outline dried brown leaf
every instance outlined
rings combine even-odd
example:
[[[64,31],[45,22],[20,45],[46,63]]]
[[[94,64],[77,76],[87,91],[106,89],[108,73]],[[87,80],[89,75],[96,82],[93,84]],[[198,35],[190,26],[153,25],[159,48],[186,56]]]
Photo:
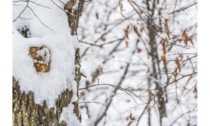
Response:
[[[85,92],[83,91],[80,92],[80,97],[85,95]]]
[[[129,41],[127,39],[125,42],[127,49],[129,45]]]
[[[139,53],[143,50],[141,48],[137,48],[137,53]]]
[[[135,120],[135,119],[132,115],[132,113],[130,113],[129,117],[131,120]]]
[[[76,3],[76,0],[69,0],[64,7],[65,10],[69,10],[70,11]]]
[[[138,27],[134,25],[134,32],[138,35],[136,36],[140,37],[140,34],[137,28]]]
[[[168,25],[168,19],[165,19],[164,23],[162,24],[164,24],[164,28],[167,35],[170,40],[170,31]]]
[[[178,74],[177,70],[179,69],[177,68],[176,66],[173,74],[175,78],[175,81]]]
[[[120,2],[120,10],[122,14],[122,12],[124,7],[122,2],[121,4]]]
[[[166,63],[166,55],[164,53],[161,57],[161,59],[164,63],[165,65]]]
[[[128,30],[126,29],[124,29],[124,32],[127,39],[129,39],[128,32]]]
[[[192,38],[193,37],[189,37],[188,40],[192,43],[190,44],[194,45]]]
[[[181,72],[181,68],[180,64],[179,59],[177,56],[175,62],[177,67],[179,70],[179,72]]]
[[[127,39],[129,39],[128,32],[129,34],[129,26],[130,28],[129,24],[125,30],[124,28],[124,32]]]
[[[161,39],[162,48],[163,50],[163,54],[166,55],[166,46],[167,38],[165,39]]]
[[[187,44],[188,41],[188,36],[186,30],[186,28],[182,33],[182,37],[185,44],[187,47],[188,43]]]

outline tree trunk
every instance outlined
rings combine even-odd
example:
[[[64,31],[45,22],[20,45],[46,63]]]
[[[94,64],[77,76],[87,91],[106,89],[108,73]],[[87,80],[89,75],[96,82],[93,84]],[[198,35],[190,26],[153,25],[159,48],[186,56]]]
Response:
[[[13,86],[12,84],[13,92],[13,109],[12,107],[13,115],[12,119],[13,125],[14,126],[67,126],[67,124],[64,120],[59,123],[59,121],[63,108],[68,106],[69,104],[74,105],[74,110],[73,110],[77,117],[79,121],[81,121],[81,117],[79,111],[78,103],[76,102],[71,101],[71,100],[73,96],[74,95],[72,91],[68,89],[64,90],[61,94],[57,96],[55,107],[48,107],[46,101],[43,101],[43,104],[36,104],[34,99],[34,93],[35,92],[31,91],[28,93],[24,93],[26,92],[20,90],[20,87],[17,80],[13,77]],[[74,3],[71,8],[65,8],[63,9],[68,10],[67,14],[68,18],[69,26],[71,30],[71,35],[76,35],[79,21],[79,17],[81,16],[83,9],[83,8],[85,1],[83,0],[70,0],[66,5],[70,2]],[[78,88],[81,76],[80,71],[80,56],[79,49],[78,47],[75,51],[75,80],[77,84],[77,90],[79,89]],[[25,34],[21,34],[26,37]],[[78,91],[77,93],[76,91],[77,95],[78,97]]]

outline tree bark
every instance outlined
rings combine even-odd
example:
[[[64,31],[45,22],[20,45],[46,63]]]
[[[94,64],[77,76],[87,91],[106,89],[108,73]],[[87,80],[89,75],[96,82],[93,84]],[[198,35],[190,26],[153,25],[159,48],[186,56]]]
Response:
[[[28,92],[30,93],[21,92],[17,81],[13,78],[13,110],[13,118],[12,123],[13,121],[13,126],[59,126],[67,126],[66,123],[67,122],[61,121],[63,122],[59,123],[59,120],[63,107],[67,107],[71,102],[72,96],[73,96],[73,92],[68,89],[67,89],[60,94],[57,99],[56,102],[55,109],[54,107],[50,108],[48,107],[46,101],[45,102],[44,100],[42,105],[38,104],[35,103],[34,99],[34,95],[33,91]],[[79,111],[78,108],[77,109],[75,105],[75,110]]]

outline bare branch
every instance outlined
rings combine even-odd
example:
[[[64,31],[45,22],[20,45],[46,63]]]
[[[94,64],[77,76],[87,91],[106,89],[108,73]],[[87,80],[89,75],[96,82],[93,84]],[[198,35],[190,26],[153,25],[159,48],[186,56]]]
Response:
[[[197,2],[194,3],[185,7],[183,7],[169,13],[170,14],[174,14],[185,10],[189,8],[195,6],[193,5],[197,5]]]
[[[26,3],[26,6],[24,8],[19,14],[13,21],[14,22],[22,15],[27,8],[29,4],[29,2],[30,0]]]
[[[36,18],[40,21],[41,24],[53,32],[55,31],[49,27],[41,21],[41,20],[36,14],[31,7],[28,6],[28,7],[32,12]]]

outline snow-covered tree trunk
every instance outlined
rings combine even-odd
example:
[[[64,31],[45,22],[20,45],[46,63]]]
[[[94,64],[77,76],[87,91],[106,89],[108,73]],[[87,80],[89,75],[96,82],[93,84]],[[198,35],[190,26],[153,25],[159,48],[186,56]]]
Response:
[[[34,95],[33,91],[31,91],[28,93],[27,93],[20,91],[20,88],[17,81],[13,78],[13,126],[60,126],[67,126],[67,123],[64,121],[63,120],[60,124],[59,121],[62,111],[63,107],[67,107],[71,102],[72,96],[73,96],[73,92],[67,89],[61,93],[58,97],[56,101],[56,107],[48,107],[48,106],[45,100],[43,103],[44,104],[36,104],[34,100]],[[77,113],[79,112],[78,107],[75,106],[75,113]]]
[[[13,103],[13,126],[76,126],[81,125],[81,117],[78,105],[78,86],[81,78],[80,69],[80,57],[78,43],[76,36],[79,19],[82,13],[85,0],[75,0],[65,1],[65,3],[59,2],[37,0],[35,1],[14,1],[14,15],[13,25],[14,23],[13,36]],[[19,6],[15,5],[21,3],[23,4]]]

